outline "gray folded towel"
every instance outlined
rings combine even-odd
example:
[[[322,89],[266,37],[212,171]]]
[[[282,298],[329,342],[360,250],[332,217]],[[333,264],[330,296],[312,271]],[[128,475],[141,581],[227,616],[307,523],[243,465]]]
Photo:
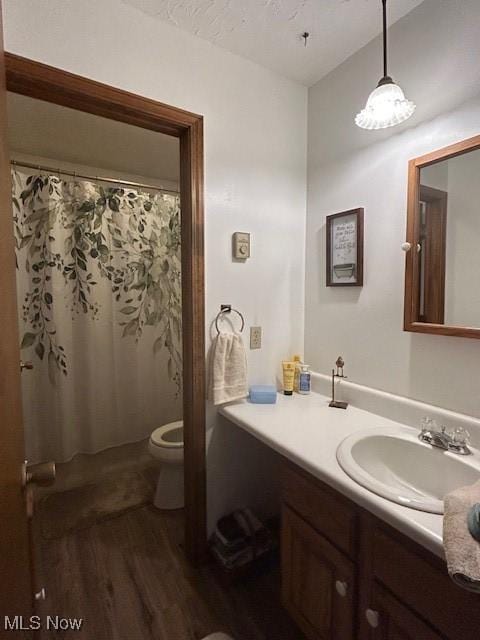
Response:
[[[470,533],[468,523],[468,514],[472,506],[480,502],[480,480],[471,486],[461,488],[445,495],[444,502],[443,540],[449,575],[457,585],[470,591],[480,593],[480,545]]]
[[[477,503],[472,506],[468,512],[467,517],[467,522],[469,531],[473,538],[479,542],[480,542],[480,503]]]

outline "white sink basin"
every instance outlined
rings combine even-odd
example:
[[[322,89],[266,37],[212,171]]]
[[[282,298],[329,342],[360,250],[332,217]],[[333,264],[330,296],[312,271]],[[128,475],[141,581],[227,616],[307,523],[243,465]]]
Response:
[[[407,427],[400,427],[393,429],[370,429],[352,434],[342,441],[337,450],[337,460],[344,471],[356,482],[374,493],[399,504],[419,510],[443,515],[443,499],[446,494],[457,488],[472,484],[480,479],[480,453],[472,448],[473,455],[463,456],[439,449],[418,440],[418,431]]]

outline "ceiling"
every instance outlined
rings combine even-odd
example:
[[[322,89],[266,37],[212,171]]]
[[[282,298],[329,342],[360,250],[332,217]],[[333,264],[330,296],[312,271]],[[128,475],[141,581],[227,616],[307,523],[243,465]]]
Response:
[[[113,172],[175,183],[179,182],[179,142],[177,138],[65,107],[9,92],[7,96],[8,116],[8,132],[10,149],[14,152],[61,161],[71,164],[98,168],[104,170],[104,174],[109,175]]]
[[[308,86],[311,86],[381,32],[382,14],[380,0],[123,0],[123,2],[159,19]],[[424,0],[390,0],[388,4],[389,24],[393,24]],[[306,48],[301,34],[306,31],[310,33]]]

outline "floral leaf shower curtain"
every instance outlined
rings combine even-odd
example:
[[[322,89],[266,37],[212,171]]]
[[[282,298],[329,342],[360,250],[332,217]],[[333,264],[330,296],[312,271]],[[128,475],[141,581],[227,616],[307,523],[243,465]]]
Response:
[[[178,196],[130,189],[104,187],[100,184],[77,179],[66,181],[55,175],[35,175],[18,170],[12,171],[12,193],[17,265],[17,281],[22,357],[34,361],[34,369],[22,378],[27,452],[32,461],[51,459],[63,462],[79,452],[92,453],[108,447],[147,438],[156,426],[181,417],[181,289],[180,266],[180,205]]]

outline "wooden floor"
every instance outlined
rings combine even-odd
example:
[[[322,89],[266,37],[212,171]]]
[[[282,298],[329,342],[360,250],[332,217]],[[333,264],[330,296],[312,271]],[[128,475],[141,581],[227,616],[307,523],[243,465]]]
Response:
[[[71,533],[57,540],[45,540],[37,535],[38,583],[48,589],[48,599],[41,603],[39,614],[83,618],[82,631],[47,632],[43,629],[40,638],[74,638],[78,640],[198,640],[215,631],[224,631],[237,640],[303,640],[304,636],[299,632],[282,608],[279,601],[279,574],[275,568],[233,586],[224,586],[209,565],[196,572],[185,560],[182,549],[183,529],[182,511],[160,512],[152,506],[146,506],[94,525],[88,529]]]

